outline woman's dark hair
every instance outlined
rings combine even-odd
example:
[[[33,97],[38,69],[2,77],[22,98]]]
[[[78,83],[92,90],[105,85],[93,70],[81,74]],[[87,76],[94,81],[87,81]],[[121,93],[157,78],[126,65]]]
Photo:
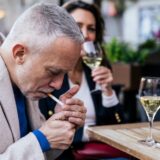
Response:
[[[75,10],[79,8],[82,9],[86,10],[90,12],[94,15],[96,22],[96,41],[100,42],[101,43],[103,42],[104,26],[105,28],[104,23],[104,21],[102,17],[99,9],[97,5],[88,3],[80,0],[73,0],[72,2],[72,0],[68,2],[63,5],[64,8],[70,13]]]

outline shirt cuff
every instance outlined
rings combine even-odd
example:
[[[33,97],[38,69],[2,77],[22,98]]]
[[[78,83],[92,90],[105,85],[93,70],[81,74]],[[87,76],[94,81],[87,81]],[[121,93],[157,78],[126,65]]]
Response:
[[[86,124],[83,129],[83,131],[82,142],[88,142],[89,140],[89,136],[87,132],[86,131],[86,130],[88,127]]]
[[[114,106],[118,104],[119,102],[119,101],[116,95],[114,89],[113,91],[112,89],[113,93],[111,96],[107,96],[103,94],[102,95],[102,103],[104,107],[109,108]]]
[[[43,133],[39,130],[37,129],[38,130],[34,130],[33,133],[36,137],[38,141],[43,152],[45,152],[49,150],[50,150],[50,145],[47,139]]]

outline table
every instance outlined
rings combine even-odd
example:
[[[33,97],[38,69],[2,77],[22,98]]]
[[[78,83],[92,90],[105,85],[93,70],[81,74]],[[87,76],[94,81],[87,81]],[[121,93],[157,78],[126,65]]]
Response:
[[[160,160],[160,148],[152,147],[139,143],[138,140],[140,140],[146,138],[149,133],[149,123],[131,123],[129,124],[114,125],[96,126],[92,127],[88,127],[87,131],[92,139],[96,139],[97,140],[108,144],[120,150],[125,152],[134,157],[143,160]],[[153,136],[156,140],[160,142],[160,122],[154,122],[153,131]]]

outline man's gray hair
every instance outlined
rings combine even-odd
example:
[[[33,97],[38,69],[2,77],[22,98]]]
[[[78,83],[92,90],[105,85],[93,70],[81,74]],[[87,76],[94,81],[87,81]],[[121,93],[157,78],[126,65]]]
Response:
[[[84,39],[79,28],[74,20],[65,10],[65,9],[54,4],[42,2],[34,5],[25,11],[16,21],[11,30],[4,43],[4,46],[11,45],[18,42],[20,43],[24,43],[33,48],[39,46],[39,50],[40,49],[49,43],[52,38],[52,40],[55,38],[65,36],[63,37],[68,37],[79,43],[82,43]]]

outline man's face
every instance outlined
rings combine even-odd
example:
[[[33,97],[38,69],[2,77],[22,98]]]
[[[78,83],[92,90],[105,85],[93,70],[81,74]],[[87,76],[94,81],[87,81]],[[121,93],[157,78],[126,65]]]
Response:
[[[34,100],[37,100],[41,98],[46,97],[46,94],[53,91],[55,89],[60,89],[61,86],[63,81],[64,75],[66,73],[72,69],[75,65],[80,55],[81,45],[68,38],[64,37],[61,37],[56,39],[53,44],[50,44],[47,48],[42,51],[45,53],[38,53],[34,54],[29,51],[26,55],[24,63],[21,65],[17,64],[16,69],[16,74],[17,84],[18,86],[21,90],[23,94],[30,98]]]

